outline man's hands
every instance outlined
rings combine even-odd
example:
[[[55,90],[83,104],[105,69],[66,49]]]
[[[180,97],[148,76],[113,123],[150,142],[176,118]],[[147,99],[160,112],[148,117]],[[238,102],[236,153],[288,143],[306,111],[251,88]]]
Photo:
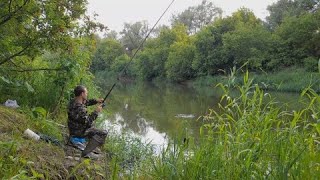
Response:
[[[97,99],[98,104],[99,103],[102,103],[103,102],[103,98],[101,98]]]
[[[102,106],[103,98],[100,98],[96,100],[98,103],[98,104],[95,111],[97,112],[101,112],[103,107]]]
[[[101,112],[102,110],[102,105],[103,104],[99,103],[96,108],[95,111],[97,112]]]

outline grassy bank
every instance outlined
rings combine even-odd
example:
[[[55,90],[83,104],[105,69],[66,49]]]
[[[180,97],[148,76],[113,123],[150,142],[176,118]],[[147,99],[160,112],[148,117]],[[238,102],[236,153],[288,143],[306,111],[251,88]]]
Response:
[[[66,129],[59,126],[54,122],[50,122],[45,115],[46,113],[45,109],[37,108],[32,110],[24,109],[19,109],[17,110],[5,107],[0,105],[0,170],[0,179],[66,179],[71,178],[82,179],[88,177],[102,179],[106,176],[104,162],[93,163],[89,160],[73,161],[65,158],[65,154],[63,146]],[[27,139],[22,133],[28,128],[38,133],[40,133],[49,136],[54,140],[58,140],[62,146],[58,146],[53,142],[46,142],[42,140],[38,141]]]
[[[63,176],[63,164],[64,157],[63,152],[60,148],[41,141],[37,142],[24,138],[23,133],[25,129],[29,128],[36,132],[42,132],[57,137],[57,132],[60,132],[57,127],[44,121],[43,119],[37,118],[32,119],[24,112],[0,106],[0,152],[1,156],[0,161],[0,169],[1,167],[0,177],[4,179],[23,179],[29,177],[38,178],[42,178],[45,176],[59,177],[60,172]]]
[[[0,105],[0,172],[0,179],[67,179],[71,178],[78,179],[115,179],[128,177],[136,172],[136,167],[141,165],[147,159],[153,156],[153,151],[152,146],[142,143],[140,139],[129,135],[122,134],[120,135],[110,131],[105,145],[103,154],[106,155],[105,159],[97,161],[92,161],[87,159],[73,160],[67,159],[65,154],[64,147],[67,129],[61,126],[61,124],[66,124],[65,117],[61,115],[61,122],[57,121],[49,120],[44,109],[40,108],[36,108],[32,110],[28,109],[14,109],[5,107]],[[58,146],[50,142],[30,140],[22,133],[28,128],[39,134],[44,134],[58,140],[62,146]],[[99,122],[95,125],[99,126]]]
[[[315,73],[309,72],[303,69],[286,69],[280,72],[268,73],[250,73],[250,75],[253,79],[253,83],[259,85],[261,89],[267,90],[287,92],[298,92],[298,93],[302,92],[305,88],[309,87],[313,89],[318,93],[320,90],[320,73]],[[213,86],[219,83],[227,84],[233,86],[239,85],[243,85],[242,77],[242,73],[236,73],[236,76],[233,76],[231,81],[227,76],[214,76],[216,77],[208,76],[199,78],[193,82],[193,85],[198,87],[205,86]]]

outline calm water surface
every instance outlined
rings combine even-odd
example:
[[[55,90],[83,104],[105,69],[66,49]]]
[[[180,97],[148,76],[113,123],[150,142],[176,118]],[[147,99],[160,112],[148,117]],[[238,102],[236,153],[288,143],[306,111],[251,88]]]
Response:
[[[111,95],[105,112],[102,116],[103,122],[103,126],[112,133],[126,133],[140,138],[145,142],[160,146],[165,145],[169,139],[178,136],[181,132],[188,135],[197,137],[199,132],[199,128],[202,124],[200,116],[207,114],[210,109],[216,109],[222,93],[218,89],[208,87],[200,89],[196,89],[183,85],[173,85],[167,84],[157,85],[150,83],[144,83],[142,84],[117,84]],[[294,108],[298,101],[299,94],[289,93],[277,93],[273,92],[272,95],[281,104],[285,103]],[[109,89],[109,86],[104,89]]]

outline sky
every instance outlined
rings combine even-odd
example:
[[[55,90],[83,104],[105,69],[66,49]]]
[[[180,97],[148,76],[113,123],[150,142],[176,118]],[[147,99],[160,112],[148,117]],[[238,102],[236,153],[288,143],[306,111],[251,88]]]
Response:
[[[107,26],[111,30],[115,30],[118,32],[122,30],[124,23],[134,23],[140,21],[146,20],[150,26],[153,26],[167,7],[173,0],[88,0],[88,14],[92,16],[94,12],[98,14],[97,21]],[[278,0],[207,0],[213,2],[215,6],[222,8],[224,17],[227,16],[238,10],[239,8],[244,7],[248,8],[252,10],[256,16],[264,20],[266,16],[268,16],[267,6],[277,1]],[[170,25],[169,21],[173,14],[177,14],[187,9],[188,7],[193,6],[200,4],[203,0],[175,0],[175,1],[168,11],[161,20],[158,24],[163,24]]]

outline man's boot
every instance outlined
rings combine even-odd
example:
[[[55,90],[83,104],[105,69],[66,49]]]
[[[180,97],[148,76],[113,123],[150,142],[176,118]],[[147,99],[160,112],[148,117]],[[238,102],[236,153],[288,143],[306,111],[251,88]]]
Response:
[[[106,137],[104,136],[95,135],[90,138],[88,143],[84,150],[82,151],[81,156],[82,157],[86,157],[90,158],[95,154],[91,153],[96,147],[103,145],[104,142]],[[93,157],[93,159],[96,159],[96,157]]]

